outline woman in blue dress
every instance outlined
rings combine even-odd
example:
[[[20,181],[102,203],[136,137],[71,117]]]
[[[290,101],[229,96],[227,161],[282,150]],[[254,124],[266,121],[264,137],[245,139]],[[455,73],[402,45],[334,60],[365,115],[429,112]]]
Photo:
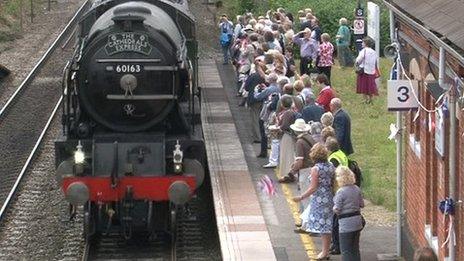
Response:
[[[292,198],[296,202],[298,202],[305,198],[310,197],[310,202],[308,206],[301,215],[302,223],[300,231],[303,231],[311,233],[320,234],[322,239],[322,251],[317,255],[317,260],[325,260],[329,258],[329,248],[331,240],[333,209],[333,181],[335,173],[335,169],[331,163],[327,161],[328,155],[328,150],[322,143],[316,143],[311,150],[310,155],[311,160],[316,164],[312,167],[310,177],[310,187],[300,196]]]
[[[349,66],[349,67],[353,66],[354,62],[352,54],[350,49],[351,39],[351,32],[348,26],[348,22],[346,18],[341,18],[339,21],[340,26],[337,33],[336,38],[337,51],[339,60],[340,66],[345,67]]]

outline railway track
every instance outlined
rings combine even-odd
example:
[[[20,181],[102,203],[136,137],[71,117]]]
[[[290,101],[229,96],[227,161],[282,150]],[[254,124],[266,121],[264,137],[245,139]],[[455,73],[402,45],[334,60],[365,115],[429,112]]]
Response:
[[[190,207],[191,215],[180,214],[178,218],[177,241],[172,245],[169,236],[163,235],[151,238],[141,238],[134,241],[126,241],[117,235],[109,235],[84,244],[81,236],[82,230],[82,216],[80,212],[75,221],[68,221],[66,213],[67,204],[58,189],[54,179],[53,152],[53,138],[59,133],[60,123],[56,114],[61,105],[61,74],[66,62],[73,52],[72,47],[67,44],[73,33],[73,29],[88,4],[86,1],[81,7],[52,45],[0,111],[0,157],[4,163],[0,165],[0,250],[0,260],[18,259],[57,260],[75,260],[78,256],[86,260],[148,259],[153,260],[221,260],[210,188],[206,181],[199,196],[194,199]],[[26,243],[32,239],[34,243]]]
[[[0,221],[4,216],[8,207],[11,202],[22,179],[33,159],[61,103],[61,74],[66,62],[73,52],[72,47],[68,43],[74,33],[73,29],[89,4],[87,0],[78,10],[37,64],[9,99],[0,111],[0,158],[3,162],[0,166]]]
[[[119,235],[114,235],[102,236],[86,243],[86,247],[82,259],[83,261],[100,260],[221,260],[219,252],[219,246],[214,217],[214,212],[212,198],[209,184],[205,184],[201,190],[198,197],[194,198],[189,205],[189,213],[182,212],[178,216],[176,243],[172,243],[169,235],[160,234],[156,237],[150,238],[146,236],[142,236],[134,240],[126,241]]]

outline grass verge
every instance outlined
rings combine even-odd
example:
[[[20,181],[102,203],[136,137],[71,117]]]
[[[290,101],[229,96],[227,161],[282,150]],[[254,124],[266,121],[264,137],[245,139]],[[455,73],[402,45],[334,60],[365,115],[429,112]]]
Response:
[[[332,68],[332,83],[343,103],[343,106],[349,111],[352,121],[352,138],[355,152],[352,156],[360,165],[363,171],[364,180],[363,189],[365,196],[375,204],[384,206],[390,210],[395,210],[396,206],[396,177],[395,150],[396,146],[394,142],[387,139],[389,132],[389,124],[396,122],[396,115],[387,111],[387,81],[392,61],[381,57],[380,62],[380,66],[382,78],[381,85],[379,89],[379,96],[375,98],[373,104],[367,105],[362,103],[362,96],[356,93],[356,75],[353,68],[341,68],[337,65]]]

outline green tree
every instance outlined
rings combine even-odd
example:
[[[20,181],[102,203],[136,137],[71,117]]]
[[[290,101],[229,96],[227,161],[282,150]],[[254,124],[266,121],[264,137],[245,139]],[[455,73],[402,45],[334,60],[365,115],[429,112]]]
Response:
[[[240,13],[244,13],[248,11],[255,11],[256,9],[256,5],[254,0],[243,0],[239,1],[239,11]]]
[[[285,8],[287,12],[290,12],[296,17],[298,11],[307,8],[311,8],[320,21],[321,27],[324,32],[328,33],[332,36],[333,40],[338,30],[339,24],[338,22],[341,17],[345,17],[351,22],[355,19],[354,12],[357,5],[357,1],[335,0],[328,1],[326,0],[309,0],[305,1],[285,0],[273,0],[261,1],[259,5],[252,0],[237,0],[240,12],[241,13],[246,10],[250,10],[257,14],[264,14],[269,9],[275,10],[279,7]],[[384,46],[390,44],[389,29],[389,17],[388,10],[380,0],[372,0],[380,6],[381,13],[380,18],[380,41],[381,53],[383,53]],[[367,1],[364,0],[360,2],[364,8],[367,8]]]

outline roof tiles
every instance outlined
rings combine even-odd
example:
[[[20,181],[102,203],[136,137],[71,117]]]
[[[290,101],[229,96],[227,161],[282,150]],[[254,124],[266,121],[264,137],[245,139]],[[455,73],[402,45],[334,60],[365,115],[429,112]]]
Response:
[[[464,1],[460,0],[390,0],[399,7],[422,23],[427,28],[429,28],[434,31],[445,37],[461,49],[464,50],[464,5]]]

